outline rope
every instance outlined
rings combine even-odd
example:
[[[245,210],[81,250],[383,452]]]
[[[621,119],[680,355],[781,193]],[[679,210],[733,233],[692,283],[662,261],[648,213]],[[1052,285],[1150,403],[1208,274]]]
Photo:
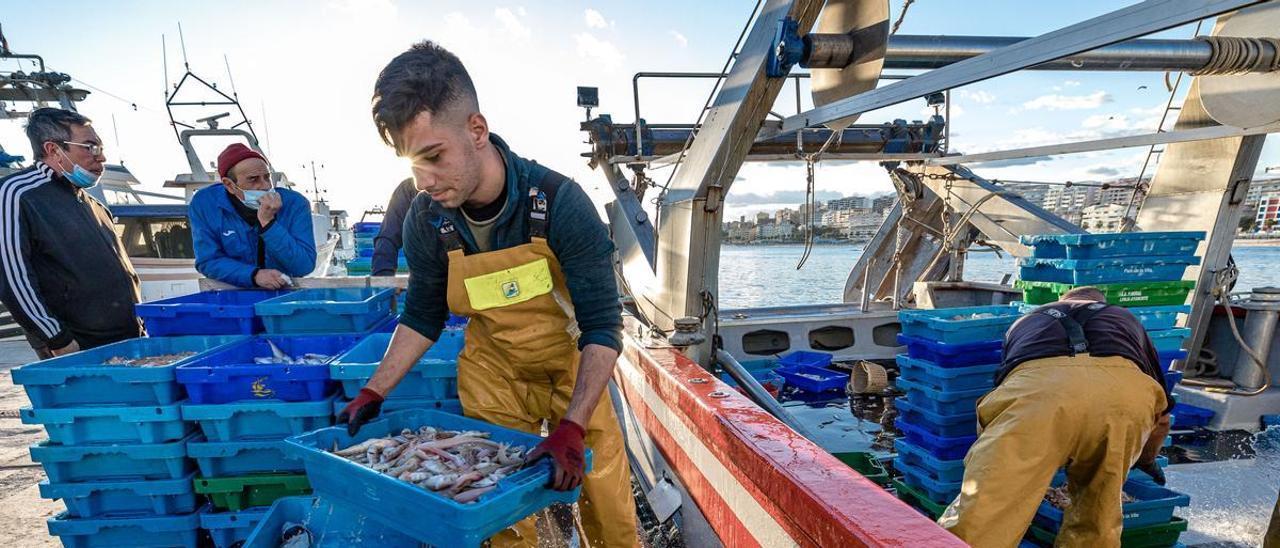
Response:
[[[900,13],[897,19],[893,25],[890,34],[893,35],[897,32],[903,23],[909,9],[915,0],[906,0]]]
[[[842,138],[843,131],[833,131],[816,153],[804,154],[802,147],[796,152],[806,162],[806,203],[804,219],[806,229],[806,233],[803,253],[796,266],[797,271],[802,268],[811,254],[813,246],[815,225],[813,219],[816,206],[815,173],[816,162],[820,161],[821,157],[838,138]]]
[[[1210,60],[1200,69],[1191,73],[1193,76],[1214,75],[1229,75],[1263,71],[1270,72],[1280,70],[1280,39],[1272,38],[1233,37],[1229,36],[1197,36],[1196,40],[1206,42],[1211,48]],[[1271,46],[1269,52],[1267,46]]]

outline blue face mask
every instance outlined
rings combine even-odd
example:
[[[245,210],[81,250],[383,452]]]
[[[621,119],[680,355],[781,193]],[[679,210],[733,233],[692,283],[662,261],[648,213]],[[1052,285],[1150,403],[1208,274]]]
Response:
[[[72,184],[79,188],[86,189],[95,186],[99,180],[99,176],[95,175],[76,164],[69,159],[60,149],[59,151],[67,161],[72,163],[73,169],[71,172],[63,174]]]
[[[244,196],[242,203],[247,207],[256,211],[259,207],[259,200],[270,191],[254,190],[242,190],[241,190]]]

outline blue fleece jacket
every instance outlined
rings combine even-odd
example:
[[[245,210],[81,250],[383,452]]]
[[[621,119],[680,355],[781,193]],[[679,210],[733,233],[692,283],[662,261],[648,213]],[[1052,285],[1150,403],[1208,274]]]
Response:
[[[581,334],[578,341],[579,350],[588,344],[597,344],[621,351],[621,306],[613,268],[614,245],[590,198],[575,182],[567,180],[560,184],[550,205],[547,242],[561,266]],[[462,237],[466,254],[477,253],[474,237],[458,209],[445,208],[431,200],[428,194],[422,193],[415,198],[404,224],[403,243],[410,271],[408,291],[399,323],[434,341],[438,339],[447,318],[448,257],[446,249],[429,219],[431,211],[450,219]],[[507,204],[492,230],[492,250],[506,249],[530,242],[528,188],[542,179],[548,168],[513,154],[503,140],[491,133],[491,141],[504,157],[506,166]]]
[[[314,237],[309,201],[299,193],[285,188],[275,189],[282,197],[282,206],[274,221],[263,231],[256,223],[250,225],[237,212],[231,201],[236,198],[227,193],[223,185],[213,184],[195,193],[190,203],[188,213],[191,224],[197,269],[204,276],[240,287],[254,287],[253,274],[258,268],[259,234],[265,249],[265,261],[262,268],[274,269],[292,277],[304,276],[314,271],[317,253]]]

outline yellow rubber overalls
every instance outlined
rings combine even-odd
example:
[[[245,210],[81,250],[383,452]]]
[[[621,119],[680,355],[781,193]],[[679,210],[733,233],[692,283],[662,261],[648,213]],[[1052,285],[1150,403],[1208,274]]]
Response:
[[[499,425],[540,435],[544,420],[553,429],[565,413],[575,384],[579,358],[576,323],[559,263],[546,241],[548,201],[545,193],[537,187],[530,188],[530,242],[511,248],[466,255],[454,226],[442,218],[437,230],[448,251],[448,304],[452,313],[469,317],[465,346],[458,358],[458,388],[465,415]],[[621,431],[613,409],[610,394],[606,390],[586,425],[585,445],[592,450],[592,469],[584,478],[579,510],[588,546],[637,546],[635,509]],[[490,539],[494,546],[538,546],[535,519],[529,517]]]

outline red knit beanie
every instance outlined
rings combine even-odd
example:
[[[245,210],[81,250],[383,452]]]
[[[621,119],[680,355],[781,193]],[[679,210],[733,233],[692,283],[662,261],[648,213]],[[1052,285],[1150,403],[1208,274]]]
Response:
[[[261,154],[241,143],[234,143],[225,148],[219,155],[217,161],[217,169],[220,177],[227,177],[230,170],[239,162],[252,158],[257,158],[266,162],[266,158]]]

